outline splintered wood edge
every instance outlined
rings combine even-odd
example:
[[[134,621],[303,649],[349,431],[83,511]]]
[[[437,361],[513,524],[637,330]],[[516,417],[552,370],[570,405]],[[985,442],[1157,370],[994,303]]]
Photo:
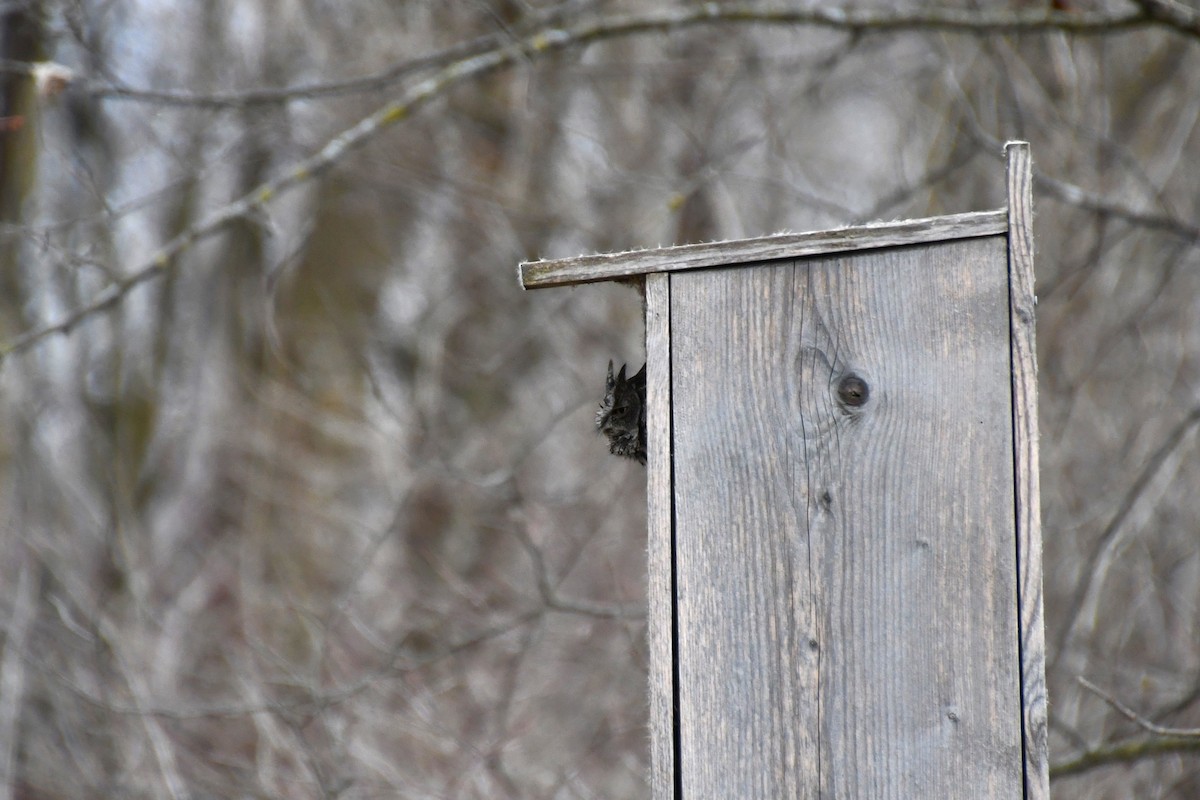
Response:
[[[928,243],[934,241],[987,236],[1006,233],[1009,228],[1009,209],[1000,209],[911,220],[877,223],[804,233],[783,233],[757,238],[676,246],[616,253],[588,255],[562,259],[524,262],[519,265],[519,279],[524,290],[628,278],[652,273],[688,270],[868,249]]]
[[[1026,800],[1050,800],[1049,779],[1045,651],[1037,405],[1037,370],[1035,336],[1034,252],[1032,222],[1032,168],[1030,150],[1027,142],[1010,142],[1005,145],[1008,205],[1008,237],[1015,480],[1017,524],[1018,590],[1025,795]]]

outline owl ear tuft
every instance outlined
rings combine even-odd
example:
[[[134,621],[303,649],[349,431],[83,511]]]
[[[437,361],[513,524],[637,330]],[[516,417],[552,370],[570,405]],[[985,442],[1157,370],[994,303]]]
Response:
[[[624,383],[626,380],[626,369],[627,365],[623,364],[618,374],[616,379],[618,383]]]

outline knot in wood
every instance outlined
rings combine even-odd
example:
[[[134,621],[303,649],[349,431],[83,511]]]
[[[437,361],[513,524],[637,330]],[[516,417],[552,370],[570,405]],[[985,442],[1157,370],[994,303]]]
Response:
[[[865,380],[856,374],[850,373],[841,378],[837,387],[837,394],[841,403],[850,407],[861,407],[869,400],[870,389]]]

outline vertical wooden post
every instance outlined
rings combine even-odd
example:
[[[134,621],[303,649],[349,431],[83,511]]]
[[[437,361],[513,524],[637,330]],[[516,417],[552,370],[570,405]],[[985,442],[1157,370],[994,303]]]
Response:
[[[1037,406],[1037,367],[1034,330],[1035,306],[1032,212],[1032,166],[1028,142],[1010,142],[1005,146],[1008,212],[1008,257],[1010,298],[1015,486],[1019,580],[1018,595],[1021,635],[1021,679],[1023,722],[1023,745],[1026,800],[1049,800],[1049,788],[1044,623]]]
[[[1029,145],[1011,142],[1006,149],[1008,201],[1006,209],[814,232],[523,264],[520,279],[529,288],[645,275],[648,431],[651,789],[654,800],[716,798],[1048,798],[1038,465]]]

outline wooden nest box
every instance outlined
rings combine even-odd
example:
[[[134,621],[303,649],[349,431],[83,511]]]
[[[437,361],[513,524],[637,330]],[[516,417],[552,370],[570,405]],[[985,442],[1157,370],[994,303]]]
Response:
[[[654,800],[732,800],[792,798],[1048,798],[1048,784],[1038,469],[1030,154],[1026,142],[1007,144],[1007,207],[996,210],[763,238],[521,264],[522,285],[531,288],[645,276],[648,432],[650,717]]]

